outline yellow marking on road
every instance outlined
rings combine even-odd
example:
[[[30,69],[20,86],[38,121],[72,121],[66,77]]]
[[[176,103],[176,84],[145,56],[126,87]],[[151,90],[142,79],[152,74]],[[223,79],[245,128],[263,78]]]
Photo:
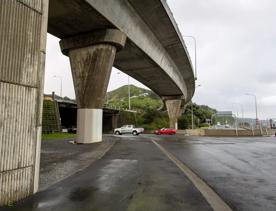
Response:
[[[213,209],[215,211],[232,211],[232,210],[226,202],[224,202],[222,198],[206,183],[198,176],[187,166],[179,160],[172,154],[159,144],[156,141],[152,140],[153,143],[171,160],[188,178],[201,193],[209,204]]]

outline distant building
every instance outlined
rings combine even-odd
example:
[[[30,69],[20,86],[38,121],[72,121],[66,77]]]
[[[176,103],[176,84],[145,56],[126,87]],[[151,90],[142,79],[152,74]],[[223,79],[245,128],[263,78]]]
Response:
[[[229,126],[233,128],[237,127],[239,128],[248,129],[259,128],[260,126],[256,125],[256,119],[254,118],[244,118],[234,115],[232,111],[219,111],[212,116],[212,121],[213,125],[225,125]],[[270,128],[272,129],[276,129],[276,119],[272,119],[268,120],[258,120],[258,123],[264,129]]]
[[[145,97],[149,96],[149,93],[143,93],[138,95],[140,96],[138,97]]]
[[[212,116],[211,120],[213,125],[221,125],[227,127],[225,128],[234,127],[235,123],[235,119],[233,115],[232,111],[218,111]]]
[[[272,129],[276,129],[276,119],[274,118],[269,120],[270,128]]]

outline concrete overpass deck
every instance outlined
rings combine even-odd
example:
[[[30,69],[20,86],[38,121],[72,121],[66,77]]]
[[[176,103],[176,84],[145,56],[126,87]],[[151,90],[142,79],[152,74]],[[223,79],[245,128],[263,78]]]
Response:
[[[101,0],[72,0],[69,5],[67,0],[50,0],[49,9],[48,32],[61,39],[101,29],[112,28],[118,29],[127,35],[127,40],[124,48],[116,54],[114,66],[129,75],[141,82],[162,97],[167,96],[182,96],[185,105],[192,97],[195,87],[193,70],[190,59],[180,32],[169,8],[165,0],[145,0],[142,4],[140,0],[109,0],[104,2]]]

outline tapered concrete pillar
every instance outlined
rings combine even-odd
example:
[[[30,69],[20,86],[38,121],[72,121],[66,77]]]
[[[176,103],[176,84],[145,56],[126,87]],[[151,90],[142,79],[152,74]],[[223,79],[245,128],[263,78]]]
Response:
[[[98,142],[102,142],[102,119],[103,113],[102,109],[104,102],[111,71],[115,57],[117,51],[124,47],[126,39],[126,36],[118,30],[112,29],[108,29],[67,38],[60,41],[61,51],[66,55],[69,56],[78,107],[77,128],[78,137],[77,142],[86,144]]]
[[[0,206],[15,201],[19,200],[37,191],[38,186],[40,155],[41,132],[44,68],[48,13],[48,0],[1,0],[0,3]]]
[[[177,122],[178,119],[181,114],[181,99],[167,99],[169,100],[165,100],[165,102],[169,118],[170,124],[170,128],[178,129]]]

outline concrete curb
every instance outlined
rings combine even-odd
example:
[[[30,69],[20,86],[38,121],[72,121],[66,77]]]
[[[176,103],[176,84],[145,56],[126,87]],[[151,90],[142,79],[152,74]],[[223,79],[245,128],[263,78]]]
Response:
[[[155,141],[153,140],[151,141],[159,148],[161,152],[167,156],[178,168],[182,171],[195,186],[201,193],[203,196],[213,209],[215,211],[233,211],[225,201],[206,183],[190,169],[190,168],[180,161],[163,147]]]

